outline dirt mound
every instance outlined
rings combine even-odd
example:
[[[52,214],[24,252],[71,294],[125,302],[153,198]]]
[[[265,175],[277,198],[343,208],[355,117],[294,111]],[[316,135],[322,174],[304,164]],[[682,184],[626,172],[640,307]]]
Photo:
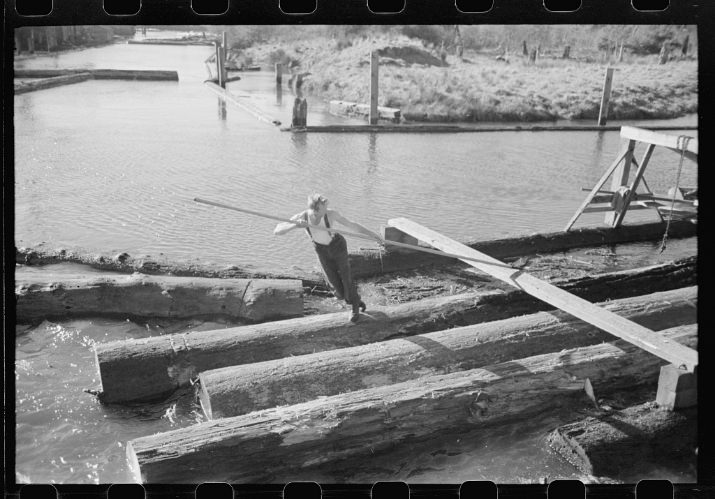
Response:
[[[448,64],[425,50],[415,46],[392,46],[383,48],[378,50],[380,57],[393,60],[406,66],[415,64],[419,65],[436,66],[444,67]]]

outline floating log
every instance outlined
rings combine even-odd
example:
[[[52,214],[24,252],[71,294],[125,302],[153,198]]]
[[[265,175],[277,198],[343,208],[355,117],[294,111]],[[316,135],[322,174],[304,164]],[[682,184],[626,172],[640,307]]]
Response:
[[[127,443],[127,457],[134,480],[153,483],[219,481],[259,481],[271,469],[295,469],[377,453],[408,440],[430,437],[440,432],[458,429],[466,431],[545,415],[557,411],[563,403],[584,401],[584,379],[598,380],[598,390],[605,394],[656,380],[662,360],[622,340],[530,357],[471,370],[441,375],[428,375],[415,380],[316,399],[309,402],[253,412],[245,415],[211,421],[176,430],[136,439]],[[678,341],[692,340],[695,334],[691,328],[686,333],[679,329],[661,332],[668,337]]]
[[[502,319],[548,309],[548,305],[519,291],[495,291],[479,294],[474,293],[431,298],[389,307],[371,307],[358,323],[348,325],[345,312],[304,317],[297,319],[211,331],[192,332],[133,340],[95,344],[95,353],[101,381],[102,401],[120,402],[158,398],[182,386],[186,386],[201,372],[219,368],[372,343],[395,337],[431,332],[452,327]],[[694,284],[696,259],[683,263],[675,263],[579,279],[554,281],[568,290],[593,300],[624,297]],[[685,307],[690,307],[675,292],[671,298]]]
[[[659,222],[645,224],[623,225],[616,228],[604,227],[586,228],[525,236],[483,241],[464,242],[465,245],[498,259],[518,257],[543,253],[561,252],[576,248],[649,241],[661,241],[665,225]],[[351,270],[356,278],[435,265],[455,264],[454,259],[419,252],[397,251],[379,252],[375,250],[364,250],[350,255]],[[697,227],[690,222],[672,221],[669,232],[669,238],[697,237]]]
[[[211,81],[206,81],[205,84],[220,97],[226,101],[232,103],[255,117],[260,121],[277,126],[281,124],[279,120],[272,118],[266,114],[256,106],[247,101],[248,99],[241,100],[231,92]]]
[[[16,83],[14,89],[14,94],[19,94],[71,84],[87,81],[92,78],[91,74],[85,72],[47,78],[42,78],[35,81],[28,81],[20,83]]]
[[[188,45],[209,46],[213,46],[215,42],[211,41],[187,40],[175,40],[153,39],[148,39],[146,40],[127,40],[127,44],[137,44],[160,45]]]
[[[32,247],[21,247],[16,249],[16,263],[28,265],[44,265],[62,262],[70,262],[82,264],[106,271],[130,272],[137,271],[147,274],[170,274],[180,276],[208,277],[302,279],[306,286],[324,286],[324,277],[319,272],[305,271],[298,272],[292,269],[223,267],[216,265],[197,264],[195,260],[168,262],[164,257],[132,256],[123,261],[115,261],[110,253],[97,254],[82,248],[49,248],[42,244]],[[563,231],[525,236],[483,241],[465,241],[466,245],[497,258],[513,258],[546,253],[561,252],[576,248],[648,241],[661,241],[665,225],[658,223],[623,225],[615,229],[602,227],[580,228],[567,232]],[[351,269],[354,276],[359,278],[392,272],[436,265],[454,265],[456,260],[420,252],[382,252],[366,249],[352,252],[350,256]],[[673,220],[669,232],[669,239],[697,237],[697,228],[693,223]]]
[[[562,426],[550,433],[547,439],[548,445],[561,456],[584,473],[595,476],[633,476],[638,473],[665,468],[692,472],[696,463],[695,449],[697,445],[697,409],[671,411],[658,408],[656,402],[650,402],[618,411],[607,412]]]
[[[493,363],[609,341],[613,338],[591,325],[560,311],[545,312],[365,345],[251,364],[233,366],[201,373],[199,377],[199,398],[208,419],[235,416],[271,407],[301,403],[318,397],[411,380],[427,374],[438,374],[471,369]],[[676,302],[670,302],[671,297],[682,293],[661,293],[603,303],[604,308],[645,326],[661,329],[697,321],[697,291],[694,287],[683,291],[690,306],[686,311]]]
[[[353,116],[368,117],[370,113],[370,105],[366,104],[360,104],[353,102],[334,100],[329,101],[329,112],[332,114]],[[378,115],[380,120],[387,120],[392,122],[399,123],[401,116],[401,109],[378,106],[377,109]]]
[[[46,277],[33,274],[25,274],[16,278],[17,321],[32,321],[47,318],[94,314],[145,317],[159,317],[182,318],[200,316],[224,316],[259,321],[299,316],[303,314],[302,283],[296,280],[209,279],[184,277],[150,276],[137,273],[130,275],[93,275],[59,276],[57,280],[48,283]]]
[[[608,125],[601,126],[595,125],[537,125],[515,126],[501,126],[441,124],[396,124],[372,125],[367,124],[363,125],[315,125],[297,128],[285,127],[280,128],[281,131],[292,132],[345,133],[355,133],[359,132],[370,133],[382,132],[387,133],[463,133],[528,131],[532,132],[549,131],[567,132],[588,131],[619,131],[622,126]],[[657,125],[647,127],[652,130],[696,130],[696,126],[683,126]]]
[[[15,69],[14,74],[15,78],[48,78],[88,73],[95,79],[112,79],[135,80],[163,80],[178,81],[178,75],[177,71],[154,70],[130,70],[108,69]]]

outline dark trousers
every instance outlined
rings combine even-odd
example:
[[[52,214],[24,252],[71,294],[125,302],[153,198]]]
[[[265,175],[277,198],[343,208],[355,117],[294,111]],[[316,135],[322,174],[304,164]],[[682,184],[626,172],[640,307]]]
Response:
[[[344,299],[348,304],[359,303],[360,298],[357,291],[357,287],[355,282],[352,278],[348,256],[347,246],[345,238],[341,234],[336,234],[329,245],[324,245],[314,242],[314,246],[324,273],[326,279],[333,292],[338,299]]]

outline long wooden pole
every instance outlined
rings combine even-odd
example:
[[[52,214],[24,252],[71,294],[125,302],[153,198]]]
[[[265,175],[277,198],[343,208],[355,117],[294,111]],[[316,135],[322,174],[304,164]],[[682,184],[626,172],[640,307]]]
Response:
[[[383,240],[383,243],[408,249],[418,251],[429,253],[441,256],[455,258],[493,265],[492,261],[470,257],[465,255],[449,253],[429,248],[387,240]],[[292,220],[264,213],[237,207],[198,198],[194,198],[195,202],[249,214],[281,222],[296,223]],[[357,238],[375,241],[372,237],[365,235],[331,227],[324,229],[329,232]],[[501,266],[514,271],[519,269],[502,263]]]

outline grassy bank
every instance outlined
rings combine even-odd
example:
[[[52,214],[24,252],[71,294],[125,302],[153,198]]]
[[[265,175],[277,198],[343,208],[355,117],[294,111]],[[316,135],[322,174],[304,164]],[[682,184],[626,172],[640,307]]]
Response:
[[[520,54],[507,55],[506,60],[496,60],[495,55],[465,51],[461,59],[449,54],[443,61],[436,50],[427,48],[419,42],[405,37],[393,38],[361,38],[348,42],[338,39],[313,39],[288,45],[270,44],[252,47],[245,52],[253,61],[268,65],[279,61],[292,62],[294,72],[309,72],[303,86],[304,92],[326,100],[337,99],[365,103],[369,102],[369,53],[377,49],[381,55],[379,105],[400,108],[406,120],[428,122],[530,121],[566,119],[597,119],[607,61],[589,62],[541,55],[534,64]],[[692,59],[672,60],[665,64],[658,64],[658,56],[626,56],[616,67],[608,119],[666,119],[697,112],[697,61]]]

